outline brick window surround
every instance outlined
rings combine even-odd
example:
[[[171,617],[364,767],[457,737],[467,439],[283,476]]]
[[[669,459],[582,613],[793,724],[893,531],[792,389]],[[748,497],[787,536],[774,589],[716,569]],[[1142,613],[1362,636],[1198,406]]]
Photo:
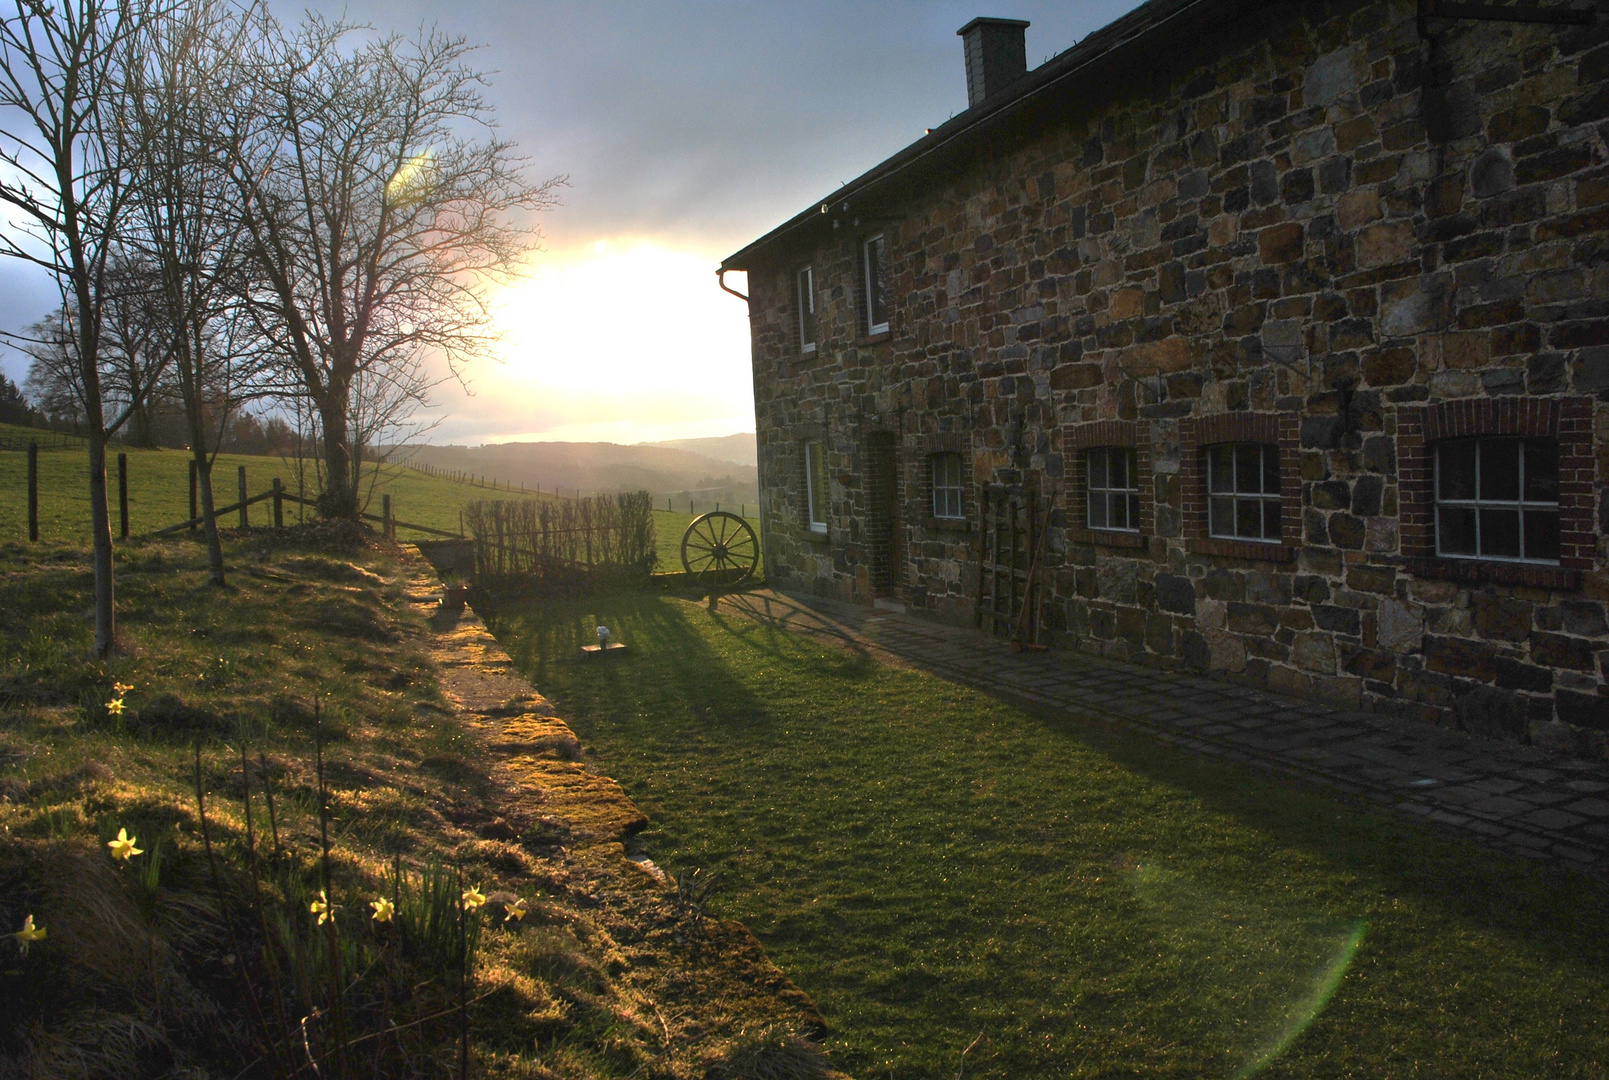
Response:
[[[935,532],[970,532],[969,522],[977,505],[978,491],[972,477],[972,457],[970,436],[960,433],[942,433],[908,437],[905,441],[906,457],[913,475],[917,513],[913,516],[925,529]],[[941,453],[955,453],[960,455],[962,463],[962,519],[938,519],[933,514],[933,492],[931,462],[933,456]]]
[[[1397,443],[1400,490],[1400,539],[1403,553],[1418,576],[1470,582],[1495,582],[1569,590],[1580,587],[1581,572],[1592,567],[1596,543],[1592,519],[1596,470],[1592,447],[1592,398],[1580,397],[1541,399],[1512,397],[1457,400],[1399,409]],[[1434,447],[1443,440],[1477,436],[1504,436],[1554,439],[1559,447],[1560,559],[1556,567],[1435,556]]]
[[[1238,412],[1185,418],[1180,421],[1182,520],[1190,553],[1276,562],[1290,562],[1301,545],[1301,505],[1299,439],[1299,419],[1295,413],[1260,413]],[[1278,543],[1209,536],[1207,447],[1223,443],[1257,443],[1278,446],[1281,484],[1280,510],[1281,538]]]
[[[1140,425],[1133,421],[1103,420],[1077,424],[1066,429],[1064,444],[1070,471],[1067,539],[1072,542],[1122,548],[1142,548],[1154,530],[1155,497],[1149,439],[1141,436]],[[1134,450],[1136,482],[1139,493],[1138,532],[1088,528],[1087,495],[1088,451],[1098,447],[1120,447]]]

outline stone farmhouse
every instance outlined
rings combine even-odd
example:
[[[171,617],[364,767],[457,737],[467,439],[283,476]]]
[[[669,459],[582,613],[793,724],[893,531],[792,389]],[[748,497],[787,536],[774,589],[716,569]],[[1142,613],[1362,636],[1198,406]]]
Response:
[[[1609,422],[1609,9],[1591,0],[1154,0],[1029,72],[1022,21],[977,19],[962,29],[969,108],[727,259],[721,272],[747,271],[767,570],[784,587],[909,609],[1018,638],[1196,671],[1598,757],[1609,749],[1609,556],[1602,542]]]

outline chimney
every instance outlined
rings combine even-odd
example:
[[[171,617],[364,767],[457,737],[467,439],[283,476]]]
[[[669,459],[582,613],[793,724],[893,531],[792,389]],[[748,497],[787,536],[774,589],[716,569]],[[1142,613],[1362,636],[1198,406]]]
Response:
[[[1028,21],[980,17],[971,21],[957,32],[963,39],[969,109],[1012,84],[1026,74],[1025,29],[1030,25]]]

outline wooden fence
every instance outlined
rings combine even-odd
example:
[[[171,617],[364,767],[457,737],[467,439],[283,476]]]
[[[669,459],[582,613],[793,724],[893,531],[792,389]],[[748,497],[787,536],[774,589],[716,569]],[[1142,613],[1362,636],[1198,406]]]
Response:
[[[516,579],[537,583],[592,578],[601,572],[647,577],[658,562],[652,498],[647,491],[558,502],[500,500],[475,502],[465,507],[465,519],[475,540],[477,580]]]

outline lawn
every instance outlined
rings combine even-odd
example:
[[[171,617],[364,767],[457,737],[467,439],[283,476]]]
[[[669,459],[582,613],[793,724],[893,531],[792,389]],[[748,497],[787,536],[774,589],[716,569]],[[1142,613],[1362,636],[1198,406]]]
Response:
[[[1609,1073],[1609,890],[1175,752],[1095,723],[1035,710],[667,596],[619,595],[481,608],[500,640],[653,821],[640,846],[661,866],[715,872],[710,908],[748,923],[783,969],[816,999],[833,1030],[829,1042],[842,1067],[867,1080],[949,1077],[976,1077],[1601,1077]],[[609,665],[571,662],[600,620],[631,650]]]
[[[40,438],[40,527],[42,541],[82,542],[87,535],[89,516],[86,451],[58,434],[0,425],[0,542],[27,539],[26,439]],[[485,499],[534,498],[538,496],[454,481],[398,466],[384,466],[375,484],[365,486],[369,512],[380,514],[382,493],[392,495],[393,513],[397,520],[455,532],[460,528],[459,511],[470,502]],[[189,453],[180,449],[129,450],[129,501],[131,534],[138,535],[185,520],[189,516],[188,485]],[[214,467],[214,491],[220,507],[237,501],[239,466],[247,468],[248,492],[253,495],[270,489],[277,476],[291,495],[297,493],[294,462],[274,456],[220,455]],[[681,571],[679,543],[693,515],[660,509],[654,512],[661,571]],[[118,528],[115,450],[108,474],[114,536]],[[271,505],[265,502],[249,507],[249,522],[260,526],[271,522]],[[299,509],[294,503],[285,503],[286,524],[297,522]],[[424,534],[399,527],[399,540],[424,538]],[[231,513],[224,524],[234,526],[239,518]]]

